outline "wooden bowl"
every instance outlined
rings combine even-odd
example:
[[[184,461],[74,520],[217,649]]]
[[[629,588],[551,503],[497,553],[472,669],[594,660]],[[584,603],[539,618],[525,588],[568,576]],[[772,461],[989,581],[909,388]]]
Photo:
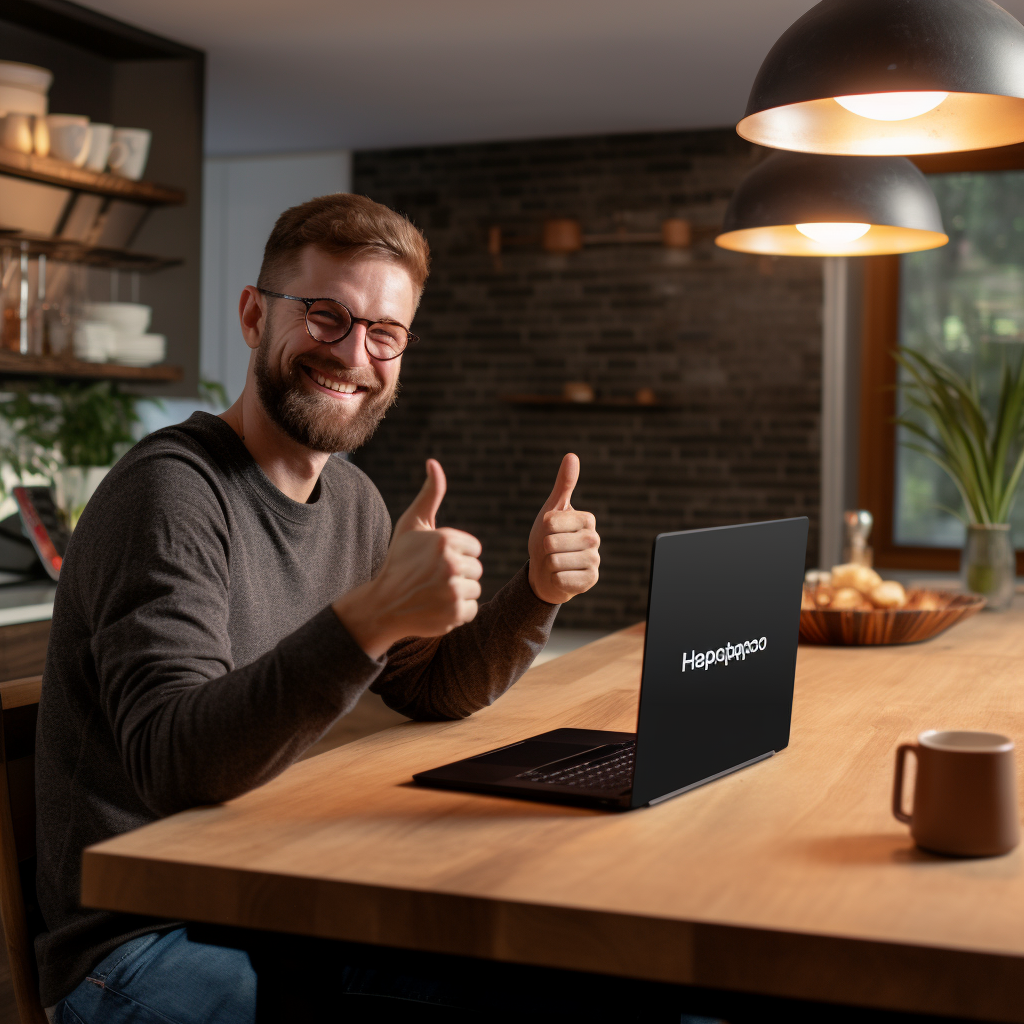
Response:
[[[985,599],[975,595],[936,591],[937,595],[948,600],[948,605],[938,610],[877,609],[868,611],[819,609],[801,610],[799,636],[801,642],[810,644],[833,645],[889,645],[920,642],[931,639],[957,623],[974,615],[984,607]]]

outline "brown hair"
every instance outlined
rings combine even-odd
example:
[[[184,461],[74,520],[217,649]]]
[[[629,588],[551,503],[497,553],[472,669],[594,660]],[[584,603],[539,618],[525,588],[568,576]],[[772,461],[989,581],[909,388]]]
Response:
[[[279,216],[266,244],[257,287],[276,288],[280,278],[297,263],[301,253],[309,245],[329,255],[354,259],[365,258],[378,259],[399,264],[410,274],[417,291],[421,292],[429,271],[429,247],[423,235],[407,218],[364,196],[347,193],[336,193],[315,198],[285,211]]]

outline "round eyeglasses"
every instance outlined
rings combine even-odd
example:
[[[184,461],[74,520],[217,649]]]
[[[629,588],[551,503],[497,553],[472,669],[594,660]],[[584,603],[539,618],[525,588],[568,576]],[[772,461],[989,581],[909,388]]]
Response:
[[[409,344],[416,343],[420,339],[400,323],[389,321],[371,321],[367,318],[355,317],[344,304],[329,298],[307,298],[280,293],[257,287],[257,291],[266,296],[301,302],[305,305],[305,324],[308,333],[315,341],[326,344],[333,344],[341,341],[347,337],[357,322],[366,325],[365,346],[368,353],[373,359],[386,360],[397,358]]]

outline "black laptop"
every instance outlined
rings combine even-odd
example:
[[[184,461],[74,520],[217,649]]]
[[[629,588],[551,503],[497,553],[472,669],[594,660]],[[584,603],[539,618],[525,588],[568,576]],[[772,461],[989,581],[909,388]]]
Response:
[[[766,759],[786,747],[789,739],[808,520],[801,518],[661,534],[654,543],[637,727],[636,734],[564,728],[414,775],[421,785],[609,809],[627,809],[652,805]]]

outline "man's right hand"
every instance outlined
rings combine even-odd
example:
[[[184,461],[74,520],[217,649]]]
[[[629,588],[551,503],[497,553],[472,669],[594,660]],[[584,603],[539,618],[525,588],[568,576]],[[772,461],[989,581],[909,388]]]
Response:
[[[439,636],[475,618],[481,589],[481,543],[473,536],[457,529],[435,527],[435,517],[446,490],[445,475],[438,461],[431,459],[426,462],[427,480],[417,497],[396,524],[383,569],[372,581],[344,595],[333,603],[333,610],[352,637],[371,658],[380,658],[395,641],[407,636]]]

